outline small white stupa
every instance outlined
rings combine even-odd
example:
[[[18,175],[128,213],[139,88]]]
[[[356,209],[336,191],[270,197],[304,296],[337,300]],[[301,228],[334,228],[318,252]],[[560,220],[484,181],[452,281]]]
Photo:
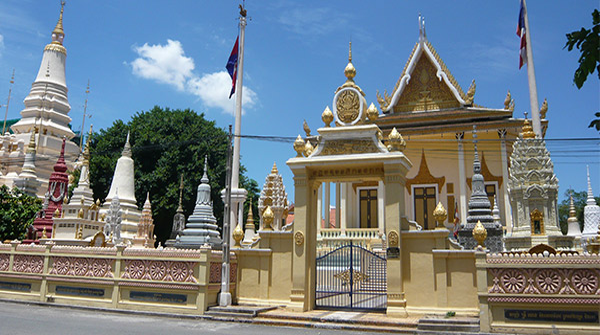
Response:
[[[141,216],[141,212],[138,208],[135,196],[134,163],[132,157],[131,146],[129,141],[130,135],[128,132],[122,155],[117,162],[109,192],[100,212],[101,216],[108,215],[112,200],[118,196],[120,208],[122,212],[121,221],[120,236],[124,243],[129,244],[130,241],[133,244],[138,232],[138,226]]]
[[[586,205],[584,208],[584,229],[582,235],[583,239],[593,238],[595,237],[599,228],[600,222],[600,206],[598,206],[595,200],[591,186],[589,171],[589,165],[587,169],[588,195]]]

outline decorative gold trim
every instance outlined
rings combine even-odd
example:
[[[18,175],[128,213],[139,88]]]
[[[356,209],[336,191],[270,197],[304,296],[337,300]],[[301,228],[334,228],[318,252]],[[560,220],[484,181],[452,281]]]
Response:
[[[388,246],[391,247],[397,247],[399,244],[399,235],[397,231],[393,230],[391,230],[388,234]]]
[[[296,246],[302,246],[304,243],[304,235],[302,231],[297,231],[294,235],[294,241]]]
[[[484,182],[493,181],[494,181],[498,184],[498,188],[502,187],[503,177],[501,176],[496,176],[492,174],[491,173],[486,163],[485,157],[483,152],[481,152],[481,174],[482,174],[484,178]],[[471,190],[472,188],[472,177],[468,177],[467,180],[467,184]]]
[[[63,46],[59,44],[49,43],[51,44],[46,45],[44,51],[55,51],[64,54],[65,56],[67,55],[66,48]]]
[[[422,151],[421,161],[417,175],[413,178],[406,181],[406,187],[410,196],[412,192],[411,187],[412,185],[429,184],[438,184],[438,193],[441,193],[442,188],[445,183],[445,178],[444,176],[437,178],[432,175],[429,170],[425,156],[423,148]]]
[[[536,208],[530,213],[530,217],[531,235],[537,235],[537,236],[541,235],[545,235],[545,230],[543,213],[541,212]],[[535,233],[535,226],[534,222],[536,221],[539,220],[540,224],[540,233]]]
[[[92,247],[97,246],[106,247],[106,240],[105,236],[103,232],[97,232],[91,240],[89,245]],[[98,244],[98,240],[100,240],[100,244]]]

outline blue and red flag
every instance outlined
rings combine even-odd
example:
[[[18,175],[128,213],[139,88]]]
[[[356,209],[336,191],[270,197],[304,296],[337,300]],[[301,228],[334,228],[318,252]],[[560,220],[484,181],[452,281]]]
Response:
[[[238,46],[239,38],[239,34],[234,45],[234,46],[227,63],[226,68],[228,72],[232,79],[232,87],[231,89],[229,99],[235,93],[235,89],[237,76],[238,60],[238,52],[239,48]]]
[[[516,33],[520,38],[520,51],[519,66],[519,70],[527,61],[527,57],[526,46],[527,48],[526,35],[525,21],[526,9],[523,0],[520,0],[520,9],[517,29]]]

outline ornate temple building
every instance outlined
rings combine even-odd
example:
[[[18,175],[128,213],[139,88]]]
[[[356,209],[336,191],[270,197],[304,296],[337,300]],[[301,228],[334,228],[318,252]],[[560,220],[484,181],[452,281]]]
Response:
[[[466,224],[469,195],[472,191],[472,175],[469,167],[474,160],[473,139],[473,124],[477,127],[479,139],[479,155],[484,183],[484,191],[491,204],[496,195],[502,224],[506,231],[510,233],[512,225],[511,208],[507,188],[509,176],[508,163],[512,150],[511,143],[517,138],[523,123],[523,119],[513,118],[514,104],[509,91],[504,100],[504,106],[500,108],[485,107],[476,103],[476,85],[474,79],[465,93],[427,37],[423,23],[420,30],[420,35],[396,84],[389,95],[386,90],[382,96],[377,92],[377,100],[383,113],[375,122],[382,129],[384,138],[394,127],[403,135],[407,143],[406,155],[414,164],[407,176],[405,192],[408,219],[415,221],[426,229],[434,229],[435,221],[431,214],[437,203],[441,202],[449,213],[454,213],[457,205],[460,224]],[[546,103],[541,110],[543,128],[547,127],[545,116],[547,108]]]
[[[64,156],[67,166],[72,167],[80,152],[78,145],[70,141],[75,135],[69,125],[71,119],[68,114],[71,108],[68,101],[65,68],[67,52],[63,44],[65,34],[63,28],[63,8],[61,8],[60,17],[51,35],[52,41],[44,49],[43,55],[38,74],[31,87],[30,93],[24,100],[25,107],[21,112],[21,119],[11,127],[14,134],[2,134],[0,153],[0,183],[12,187],[22,172],[23,160],[25,153],[25,143],[29,143],[33,133],[36,138],[36,175],[40,183],[36,193],[41,199],[48,186],[50,176],[53,170],[53,163],[64,145]],[[62,141],[63,137],[67,139],[66,143]]]
[[[522,136],[513,145],[513,152],[510,159],[510,179],[508,183],[513,216],[513,230],[505,237],[505,245],[507,250],[527,250],[539,244],[543,244],[558,248],[573,248],[573,237],[563,235],[559,227],[557,202],[558,192],[558,180],[554,174],[553,164],[543,139],[536,137],[528,120],[524,121]]]

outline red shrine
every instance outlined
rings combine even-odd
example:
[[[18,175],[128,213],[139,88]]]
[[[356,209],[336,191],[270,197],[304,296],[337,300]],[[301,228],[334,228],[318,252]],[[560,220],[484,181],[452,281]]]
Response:
[[[45,195],[44,204],[42,209],[38,214],[28,234],[28,239],[23,242],[26,243],[38,243],[45,231],[45,238],[52,238],[53,218],[58,209],[59,216],[62,211],[62,205],[68,189],[68,181],[67,166],[64,159],[65,143],[66,139],[63,138],[62,146],[58,160],[54,166],[54,170],[49,179],[48,189]]]

